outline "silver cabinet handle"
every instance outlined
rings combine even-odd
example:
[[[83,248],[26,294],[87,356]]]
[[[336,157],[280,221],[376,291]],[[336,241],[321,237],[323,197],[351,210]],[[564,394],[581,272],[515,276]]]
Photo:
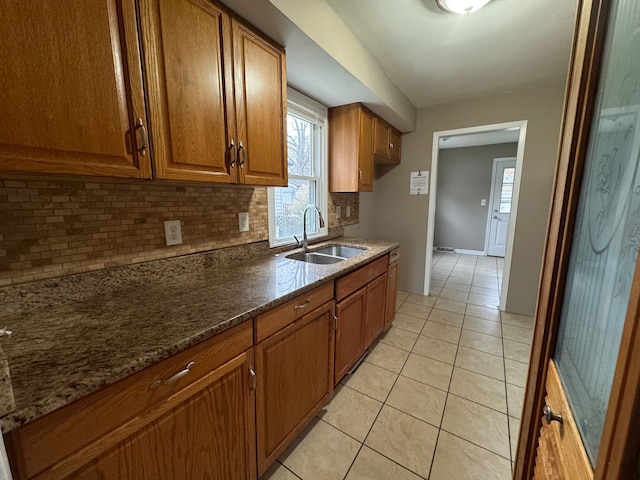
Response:
[[[551,408],[547,405],[543,408],[543,413],[548,426],[552,421],[556,421],[563,425],[563,420],[562,415],[558,415],[553,412]]]
[[[305,309],[310,303],[310,299],[307,299],[306,302],[300,305],[295,305],[294,308],[296,310],[301,309]]]
[[[359,170],[359,180],[362,180],[363,173],[362,170]]]
[[[252,390],[256,390],[257,384],[257,377],[255,371],[253,370],[253,366],[250,366],[249,371],[250,377],[251,375],[252,386]]]
[[[336,314],[334,312],[333,316],[334,324],[334,329],[337,330],[338,330],[339,324],[339,320]]]
[[[236,167],[237,157],[237,148],[235,144],[233,138],[230,143],[230,147],[229,147],[231,152],[230,161],[230,165],[231,169]]]
[[[181,371],[177,373],[169,378],[165,380],[157,380],[151,384],[151,388],[157,387],[161,385],[168,385],[176,382],[189,373],[191,369],[196,363],[192,361]]]
[[[239,163],[240,168],[244,168],[244,166],[246,158],[246,149],[243,145],[242,141],[241,140],[238,147],[238,151]]]
[[[148,134],[147,129],[144,124],[142,118],[137,118],[135,124],[136,140],[139,153],[142,157],[146,156],[146,152],[148,147]]]

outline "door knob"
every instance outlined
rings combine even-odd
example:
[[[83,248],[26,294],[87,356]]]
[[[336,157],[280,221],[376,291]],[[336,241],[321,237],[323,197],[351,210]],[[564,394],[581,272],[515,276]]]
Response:
[[[547,405],[543,408],[543,413],[545,417],[546,421],[548,425],[553,421],[556,421],[563,425],[563,420],[562,415],[558,415],[553,412],[551,408]]]
[[[493,220],[494,219],[498,220],[498,216],[493,216]]]

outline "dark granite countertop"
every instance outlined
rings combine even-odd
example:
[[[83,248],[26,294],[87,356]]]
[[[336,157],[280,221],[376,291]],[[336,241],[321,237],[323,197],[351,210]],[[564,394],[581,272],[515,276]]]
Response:
[[[135,281],[113,281],[113,276],[127,276],[127,266],[100,273],[102,289],[96,285],[95,275],[83,274],[59,283],[49,280],[38,295],[28,294],[19,289],[0,291],[0,326],[13,331],[12,337],[1,337],[0,343],[7,357],[15,399],[16,410],[2,418],[2,432],[7,432],[172,355],[309,290],[338,277],[398,247],[395,242],[342,238],[329,242],[366,247],[364,254],[332,265],[318,265],[287,259],[284,254],[247,260],[228,266],[207,268],[192,273],[170,271],[165,275],[136,275]]]

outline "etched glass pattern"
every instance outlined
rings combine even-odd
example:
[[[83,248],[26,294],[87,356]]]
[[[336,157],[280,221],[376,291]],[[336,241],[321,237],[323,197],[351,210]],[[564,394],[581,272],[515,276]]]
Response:
[[[503,171],[502,187],[501,192],[500,204],[499,209],[499,213],[510,213],[511,208],[511,204],[513,192],[513,188],[515,168],[505,168]]]
[[[597,456],[610,394],[640,241],[640,179],[638,175],[639,152],[640,72],[640,3],[635,0],[613,1],[599,89],[597,96],[579,202],[555,358],[561,378],[588,455],[593,465]]]

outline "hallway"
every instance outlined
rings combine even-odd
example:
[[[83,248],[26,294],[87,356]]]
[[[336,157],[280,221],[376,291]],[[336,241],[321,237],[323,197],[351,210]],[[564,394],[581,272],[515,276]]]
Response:
[[[434,253],[431,296],[425,296],[399,291],[396,318],[391,329],[380,339],[355,374],[344,378],[331,401],[265,475],[262,480],[389,480],[510,479],[520,421],[533,324],[532,317],[501,313],[497,309],[502,272],[502,258]]]

